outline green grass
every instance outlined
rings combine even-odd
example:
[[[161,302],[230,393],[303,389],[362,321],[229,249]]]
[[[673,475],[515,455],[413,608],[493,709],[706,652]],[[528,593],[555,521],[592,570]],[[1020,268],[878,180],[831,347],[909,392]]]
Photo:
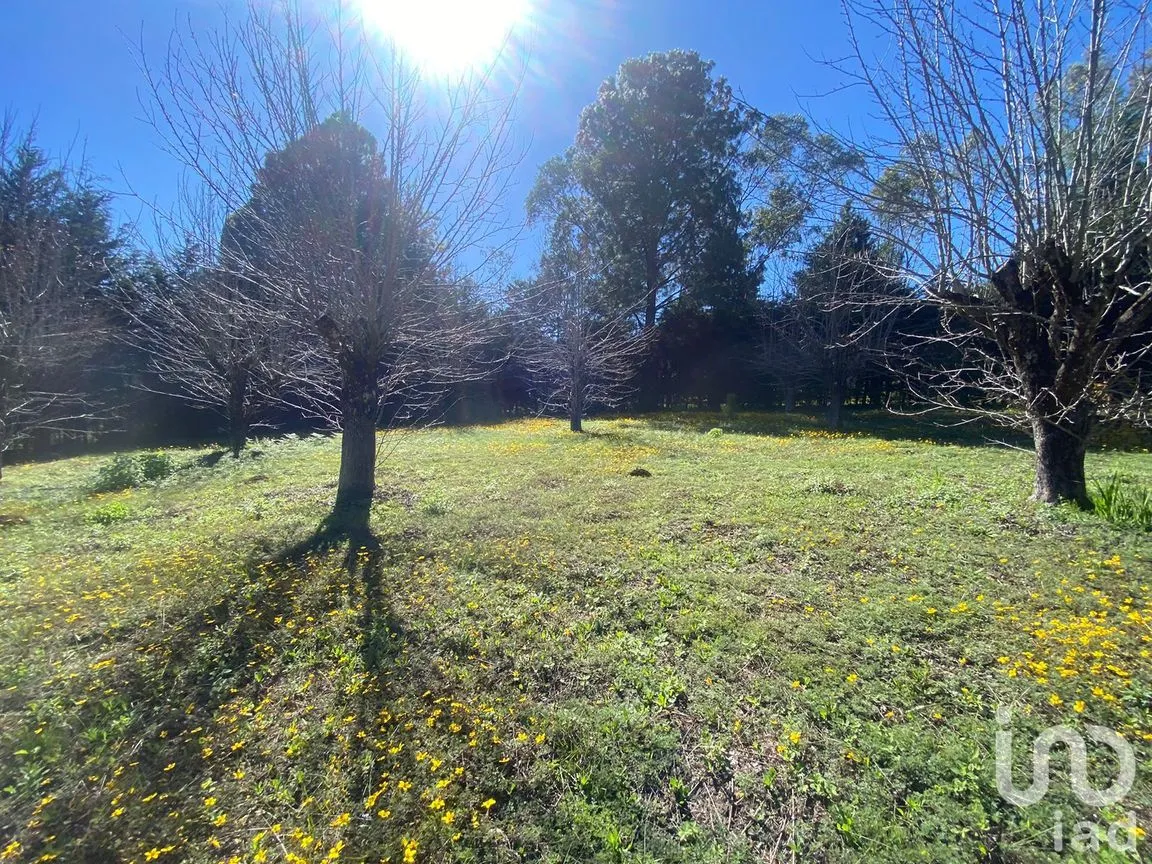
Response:
[[[1130,526],[1142,531],[1152,531],[1152,489],[1138,486],[1129,479],[1117,473],[1096,483],[1092,493],[1093,508],[1097,514],[1121,526]]]
[[[1018,809],[1000,799],[992,776],[996,705],[1012,704],[1021,786],[1031,733],[1054,724],[1110,726],[1134,743],[1143,765],[1152,749],[1152,538],[1089,514],[1031,505],[1029,454],[902,425],[878,425],[879,434],[830,435],[795,417],[689,415],[590,422],[583,437],[542,419],[387,437],[371,519],[379,549],[323,549],[310,541],[333,499],[338,439],[261,441],[258,455],[213,460],[207,450],[172,451],[178,471],[122,493],[88,494],[104,456],[6,468],[0,492],[0,543],[0,860],[84,862],[215,861],[1027,861],[1051,859],[1054,811],[1061,810],[1067,843],[1076,819],[1112,820],[1129,811],[1148,830],[1152,803],[1146,771],[1122,805],[1096,813],[1070,797],[1065,759],[1056,758],[1051,792],[1040,805]],[[1090,475],[1152,482],[1152,457],[1144,453],[1091,454]],[[1113,767],[1103,759],[1092,777],[1103,788]]]

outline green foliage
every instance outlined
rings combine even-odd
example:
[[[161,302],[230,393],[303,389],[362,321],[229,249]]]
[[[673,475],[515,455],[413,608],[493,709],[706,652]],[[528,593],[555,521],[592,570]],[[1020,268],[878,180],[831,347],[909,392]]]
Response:
[[[570,436],[564,422],[534,419],[492,426],[415,432],[397,441],[371,514],[378,549],[330,548],[314,533],[330,506],[341,443],[321,437],[269,442],[259,463],[226,459],[211,468],[193,463],[167,480],[94,502],[82,494],[100,460],[80,458],[7,469],[4,493],[28,520],[5,527],[0,547],[0,662],[9,721],[0,725],[0,805],[26,860],[265,860],[402,860],[457,862],[491,861],[493,836],[524,860],[751,864],[782,854],[803,861],[1056,861],[1048,841],[1056,808],[1066,824],[1099,816],[1072,800],[1062,759],[1043,806],[1012,808],[997,796],[992,759],[997,702],[1014,704],[1020,779],[1026,777],[1027,741],[1051,724],[1121,729],[1144,765],[1152,739],[1146,623],[1152,616],[1148,536],[1092,516],[1030,505],[1031,454],[983,443],[980,433],[933,443],[940,430],[891,419],[869,432],[829,433],[811,417],[741,412],[729,421],[718,412],[588,421],[588,436]],[[1148,453],[1089,453],[1094,476],[1122,475],[1152,486]],[[1152,790],[1139,782],[1124,807],[1147,813]],[[130,532],[98,521],[131,509]],[[639,463],[654,469],[642,483],[626,476]]]
[[[750,241],[769,256],[785,252],[803,241],[815,208],[814,202],[837,194],[836,186],[846,174],[862,165],[862,155],[845,148],[844,144],[831,135],[813,132],[803,115],[763,115],[754,112],[750,118],[755,145],[746,157],[754,173],[760,175],[761,204],[751,211]]]
[[[1094,510],[1097,514],[1118,525],[1134,527],[1146,531],[1152,531],[1152,488],[1141,486],[1130,477],[1115,473],[1103,481],[1097,481],[1091,495]]]
[[[448,503],[438,496],[431,496],[422,500],[419,505],[420,512],[433,517],[443,516],[449,513],[451,509]]]
[[[94,299],[109,289],[120,245],[110,228],[109,195],[91,185],[86,173],[55,162],[35,143],[34,128],[22,132],[8,113],[0,121],[0,454],[38,429],[74,428],[76,418],[93,412],[93,404],[75,388],[92,353],[100,343],[90,326],[96,315]]]
[[[107,526],[128,519],[131,515],[131,511],[123,502],[113,501],[96,508],[88,516],[88,520],[94,524]]]
[[[100,466],[89,486],[89,491],[94,494],[100,494],[124,490],[168,477],[176,471],[176,463],[171,454],[160,452],[147,452],[137,455],[122,453],[115,456],[108,462]]]
[[[166,478],[176,471],[176,463],[171,454],[162,452],[151,452],[139,455],[140,470],[143,481],[150,482]]]
[[[132,454],[122,453],[116,455],[108,462],[100,466],[89,487],[89,491],[95,494],[100,494],[118,491],[138,486],[144,480],[141,460]]]
[[[575,142],[567,152],[543,165],[527,205],[530,217],[575,226],[582,232],[619,294],[615,299],[622,308],[643,309],[647,326],[654,324],[658,309],[682,289],[704,304],[732,306],[748,302],[754,296],[759,272],[748,262],[741,228],[740,187],[735,168],[745,118],[725,80],[712,77],[713,65],[693,52],[676,50],[628,60],[601,86],[597,99],[583,110]]]

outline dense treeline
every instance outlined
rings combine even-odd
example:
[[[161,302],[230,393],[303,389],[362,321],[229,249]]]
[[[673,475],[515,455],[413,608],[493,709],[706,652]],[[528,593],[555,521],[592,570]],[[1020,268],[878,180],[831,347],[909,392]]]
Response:
[[[936,13],[901,4],[849,15],[898,37],[905,79],[897,80],[857,48],[851,69],[892,122],[891,139],[856,143],[811,128],[801,116],[764,114],[743,103],[709,63],[690,51],[659,53],[625,62],[583,111],[572,147],[541,166],[525,210],[545,248],[530,278],[495,282],[474,261],[507,255],[506,179],[516,163],[509,137],[510,106],[486,93],[483,78],[458,83],[443,118],[430,111],[429,86],[399,60],[370,64],[343,39],[327,45],[295,15],[254,8],[228,47],[228,81],[218,81],[221,58],[197,53],[197,40],[176,38],[166,64],[148,72],[157,132],[204,189],[206,205],[171,217],[179,241],[164,251],[135,249],[111,226],[108,195],[84,176],[50,162],[31,135],[6,124],[0,146],[0,455],[30,457],[77,445],[158,443],[219,435],[237,456],[258,430],[341,429],[344,433],[338,506],[367,500],[375,482],[375,428],[394,424],[485,421],[523,413],[566,413],[575,432],[589,411],[721,406],[819,412],[835,428],[853,407],[948,408],[1030,428],[1038,445],[1037,498],[1086,502],[1083,450],[1101,420],[1148,421],[1152,210],[1148,162],[1152,108],[1147,59],[1127,35],[1147,24],[1098,4],[1069,20],[1040,16],[1062,41],[1086,33],[1080,52],[1040,57],[1023,36],[1030,19],[1022,8],[996,12],[1004,40],[992,44],[935,0]],[[987,80],[965,75],[961,66],[974,56],[986,59]],[[939,45],[956,63],[917,62]]]
[[[754,214],[737,214],[719,228],[731,236],[692,238],[699,246],[674,250],[683,257],[633,285],[626,276],[604,272],[585,248],[579,255],[564,247],[556,223],[536,280],[517,281],[487,324],[482,373],[438,391],[425,415],[449,422],[490,421],[506,415],[567,411],[567,391],[555,393],[557,372],[528,347],[527,331],[556,309],[558,292],[570,303],[577,283],[586,295],[574,314],[581,322],[594,313],[615,336],[623,356],[607,380],[594,380],[582,409],[716,407],[731,402],[749,408],[825,410],[830,401],[882,407],[903,390],[900,379],[885,368],[883,352],[895,322],[862,340],[859,321],[822,306],[822,281],[842,292],[871,290],[856,277],[830,273],[830,261],[844,251],[862,273],[874,266],[866,258],[877,253],[865,219],[846,208],[844,218],[812,236],[787,283],[765,281],[746,227]],[[289,346],[300,334],[269,333],[252,297],[190,238],[168,259],[135,249],[112,227],[108,196],[85,178],[73,179],[26,135],[6,152],[2,170],[3,224],[10,233],[17,213],[36,211],[84,270],[52,271],[60,295],[39,295],[34,319],[59,322],[60,331],[45,337],[63,343],[59,351],[25,340],[20,349],[40,357],[28,370],[48,380],[5,378],[7,403],[33,389],[55,405],[23,421],[5,414],[6,451],[12,456],[43,456],[87,447],[162,444],[218,437],[238,453],[249,433],[326,429],[321,393],[291,392],[308,371],[292,368]],[[224,233],[233,245],[251,244],[250,258],[274,245],[254,227],[241,239],[243,211],[235,213]],[[16,240],[6,243],[5,284],[17,284]],[[627,344],[650,325],[651,336],[631,351]],[[692,226],[717,224],[712,218],[693,216]],[[733,181],[728,207],[742,192]],[[320,129],[335,129],[341,121],[330,118]],[[855,314],[867,317],[863,295]],[[555,329],[541,338],[556,345]],[[880,267],[864,278],[883,279]]]

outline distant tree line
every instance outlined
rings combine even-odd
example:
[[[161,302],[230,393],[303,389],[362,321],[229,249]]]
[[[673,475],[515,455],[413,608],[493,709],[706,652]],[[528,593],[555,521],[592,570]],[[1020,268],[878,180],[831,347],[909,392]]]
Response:
[[[178,32],[158,65],[145,57],[151,124],[199,190],[166,219],[166,241],[143,249],[111,226],[108,194],[82,172],[53,162],[13,120],[0,128],[0,458],[36,456],[75,446],[157,443],[220,436],[237,457],[258,431],[343,430],[336,510],[361,509],[374,492],[378,428],[432,422],[474,422],[521,414],[560,413],[576,432],[589,412],[732,406],[818,413],[835,429],[856,406],[916,412],[936,408],[1027,428],[1037,445],[1037,499],[1087,503],[1083,453],[1096,425],[1117,418],[1146,425],[1152,385],[1152,89],[1144,10],[1098,0],[1085,5],[910,3],[848,3],[848,23],[888,32],[900,53],[888,66],[854,43],[843,71],[871,93],[890,134],[859,141],[816,129],[799,115],[766,115],[747,104],[696,53],[675,50],[626,61],[583,111],[573,145],[541,167],[525,211],[545,244],[531,276],[509,281],[498,266],[511,249],[505,190],[519,157],[511,137],[512,98],[498,98],[482,73],[437,90],[395,56],[380,60],[353,30],[310,29],[293,5],[251,7],[248,19],[208,38]]]

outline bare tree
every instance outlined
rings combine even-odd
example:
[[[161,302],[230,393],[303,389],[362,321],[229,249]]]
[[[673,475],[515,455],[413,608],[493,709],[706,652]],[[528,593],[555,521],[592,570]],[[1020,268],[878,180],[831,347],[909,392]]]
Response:
[[[572,432],[583,432],[582,421],[589,408],[614,408],[633,391],[630,383],[643,359],[652,330],[637,330],[630,310],[613,307],[603,274],[589,266],[590,256],[581,234],[566,230],[561,221],[554,228],[537,280],[524,286],[512,305],[521,326],[529,329],[521,350],[524,365],[534,379],[542,407],[567,413]]]
[[[84,432],[83,425],[99,413],[76,385],[85,362],[97,349],[101,333],[94,294],[107,281],[116,243],[109,232],[105,196],[90,186],[82,176],[72,182],[65,167],[53,167],[34,143],[32,132],[19,133],[10,117],[0,122],[0,472],[4,452],[39,430]]]
[[[898,271],[891,251],[875,241],[870,224],[849,205],[843,206],[838,217],[804,254],[802,268],[793,274],[792,288],[769,310],[762,367],[785,389],[787,410],[791,410],[789,395],[799,386],[815,386],[823,394],[826,424],[837,430],[842,425],[843,407],[851,389],[866,375],[882,370],[892,335],[908,302],[906,286],[893,275]]]
[[[318,366],[309,387],[336,407],[332,418],[343,431],[336,512],[365,514],[374,489],[378,424],[427,416],[448,384],[476,374],[472,363],[486,339],[489,322],[477,284],[508,237],[499,204],[519,155],[511,148],[509,120],[514,94],[501,93],[488,74],[473,74],[443,85],[425,81],[392,51],[367,51],[361,29],[338,22],[334,29],[309,28],[287,2],[270,11],[253,4],[244,22],[201,39],[192,34],[177,35],[164,67],[148,71],[154,99],[151,118],[172,149],[229,211],[238,242],[229,267],[235,275],[278,297],[318,335],[329,362]]]
[[[311,391],[302,385],[322,361],[290,315],[258,283],[238,278],[228,265],[227,240],[224,244],[223,258],[205,258],[203,245],[189,238],[180,253],[164,263],[155,262],[125,286],[118,304],[127,321],[121,338],[145,354],[148,368],[160,381],[152,388],[222,414],[227,420],[229,444],[233,457],[238,458],[253,428],[270,409],[281,404],[297,409],[310,407]]]
[[[1090,0],[847,0],[845,7],[853,38],[854,60],[844,68],[869,90],[892,137],[871,144],[872,207],[897,227],[892,232],[925,296],[943,309],[943,340],[961,359],[945,370],[922,370],[914,383],[935,404],[1031,427],[1036,452],[1035,499],[1053,503],[1064,500],[1088,505],[1083,458],[1089,435],[1097,421],[1123,417],[1147,423],[1150,387],[1136,370],[1152,348],[1152,290],[1150,256],[1152,229],[1152,98],[1147,65],[1150,32],[1147,2]],[[884,57],[870,55],[862,33],[887,35]]]
[[[816,358],[806,345],[806,328],[801,316],[797,314],[791,293],[785,293],[765,305],[760,314],[761,347],[753,361],[758,372],[765,377],[780,395],[785,413],[792,413],[795,409],[797,395],[807,382],[819,379],[818,371],[813,362]]]

